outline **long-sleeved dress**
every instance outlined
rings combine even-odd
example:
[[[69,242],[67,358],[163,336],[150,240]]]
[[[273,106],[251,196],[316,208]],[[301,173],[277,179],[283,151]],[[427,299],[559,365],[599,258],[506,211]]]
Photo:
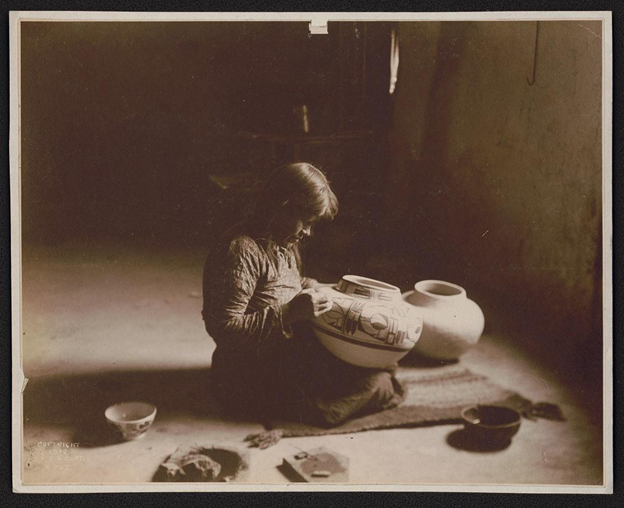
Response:
[[[260,418],[289,418],[320,425],[336,425],[353,416],[379,411],[398,405],[404,398],[403,390],[390,371],[379,371],[352,366],[334,357],[316,340],[307,322],[300,322],[291,326],[284,323],[281,306],[305,288],[313,286],[315,280],[301,277],[293,251],[243,233],[225,235],[206,259],[203,284],[204,300],[202,315],[208,332],[217,345],[212,361],[211,384],[214,394],[230,410]]]

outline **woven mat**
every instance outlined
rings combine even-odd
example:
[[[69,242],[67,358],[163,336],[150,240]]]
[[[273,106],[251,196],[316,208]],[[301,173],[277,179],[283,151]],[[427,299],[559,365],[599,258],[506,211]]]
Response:
[[[531,402],[515,392],[501,387],[493,383],[485,376],[472,372],[460,364],[428,368],[401,368],[396,376],[408,391],[405,402],[397,408],[354,419],[334,428],[323,428],[286,421],[273,421],[267,426],[272,429],[283,429],[283,437],[310,436],[350,433],[369,430],[441,424],[459,421],[461,410],[467,406],[478,404],[493,404],[507,406],[523,413],[531,408]]]

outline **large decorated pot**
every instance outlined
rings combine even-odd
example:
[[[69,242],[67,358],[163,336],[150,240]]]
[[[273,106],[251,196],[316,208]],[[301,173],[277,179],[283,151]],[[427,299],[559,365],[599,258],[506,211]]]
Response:
[[[425,323],[420,339],[414,349],[415,353],[434,359],[447,360],[452,360],[456,359],[479,341],[484,329],[484,316],[479,306],[467,297],[465,289],[455,284],[437,280],[425,280],[415,284],[413,291],[408,292],[403,295],[404,300],[416,308]]]
[[[357,366],[372,368],[386,368],[396,363],[412,349],[418,340],[422,331],[423,322],[414,308],[402,301],[400,290],[396,287],[373,279],[352,275],[345,275],[335,288],[321,288],[333,301],[332,309],[313,320],[314,330],[321,343],[334,355],[344,361]]]

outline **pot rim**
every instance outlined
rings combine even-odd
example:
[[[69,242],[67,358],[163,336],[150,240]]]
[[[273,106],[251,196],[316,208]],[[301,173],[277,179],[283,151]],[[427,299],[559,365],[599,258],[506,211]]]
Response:
[[[378,291],[392,293],[396,293],[400,294],[400,290],[398,287],[388,283],[374,279],[362,276],[354,275],[344,275],[342,279],[350,283],[370,289]]]
[[[516,410],[503,406],[480,404],[466,407],[461,411],[461,418],[467,423],[476,427],[487,429],[500,429],[511,428],[521,424],[522,415]],[[479,422],[476,423],[465,415],[468,411],[476,409],[478,411],[480,407],[487,407],[501,409],[513,413],[516,418],[514,421],[508,423],[492,425]]]
[[[114,404],[108,407],[104,412],[106,419],[116,424],[131,424],[142,423],[155,417],[157,410],[156,406],[148,402],[140,401],[127,401]],[[152,408],[149,414],[143,417],[137,419],[131,420],[124,420],[117,418],[111,414],[114,409],[120,406],[132,405],[134,404],[138,404],[146,406]]]
[[[466,289],[456,284],[441,280],[428,279],[420,281],[414,284],[414,292],[422,294],[435,299],[441,299],[462,298],[467,297]],[[454,291],[452,294],[443,294],[431,291],[435,286],[441,286]]]

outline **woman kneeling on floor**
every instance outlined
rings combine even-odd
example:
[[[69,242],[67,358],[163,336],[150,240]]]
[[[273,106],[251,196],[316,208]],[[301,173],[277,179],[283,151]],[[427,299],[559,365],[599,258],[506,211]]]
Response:
[[[338,202],[324,174],[308,163],[298,163],[285,166],[276,171],[267,182],[253,211],[245,220],[231,228],[221,237],[207,259],[204,270],[203,289],[204,301],[202,314],[208,333],[217,344],[212,360],[211,385],[214,394],[226,408],[242,416],[260,419],[287,419],[323,426],[336,426],[351,418],[395,407],[404,400],[403,389],[394,376],[394,369],[378,370],[353,366],[336,358],[323,347],[314,336],[309,321],[331,309],[331,302],[319,289],[323,284],[301,275],[300,241],[309,234],[316,221],[334,218],[338,209]]]

